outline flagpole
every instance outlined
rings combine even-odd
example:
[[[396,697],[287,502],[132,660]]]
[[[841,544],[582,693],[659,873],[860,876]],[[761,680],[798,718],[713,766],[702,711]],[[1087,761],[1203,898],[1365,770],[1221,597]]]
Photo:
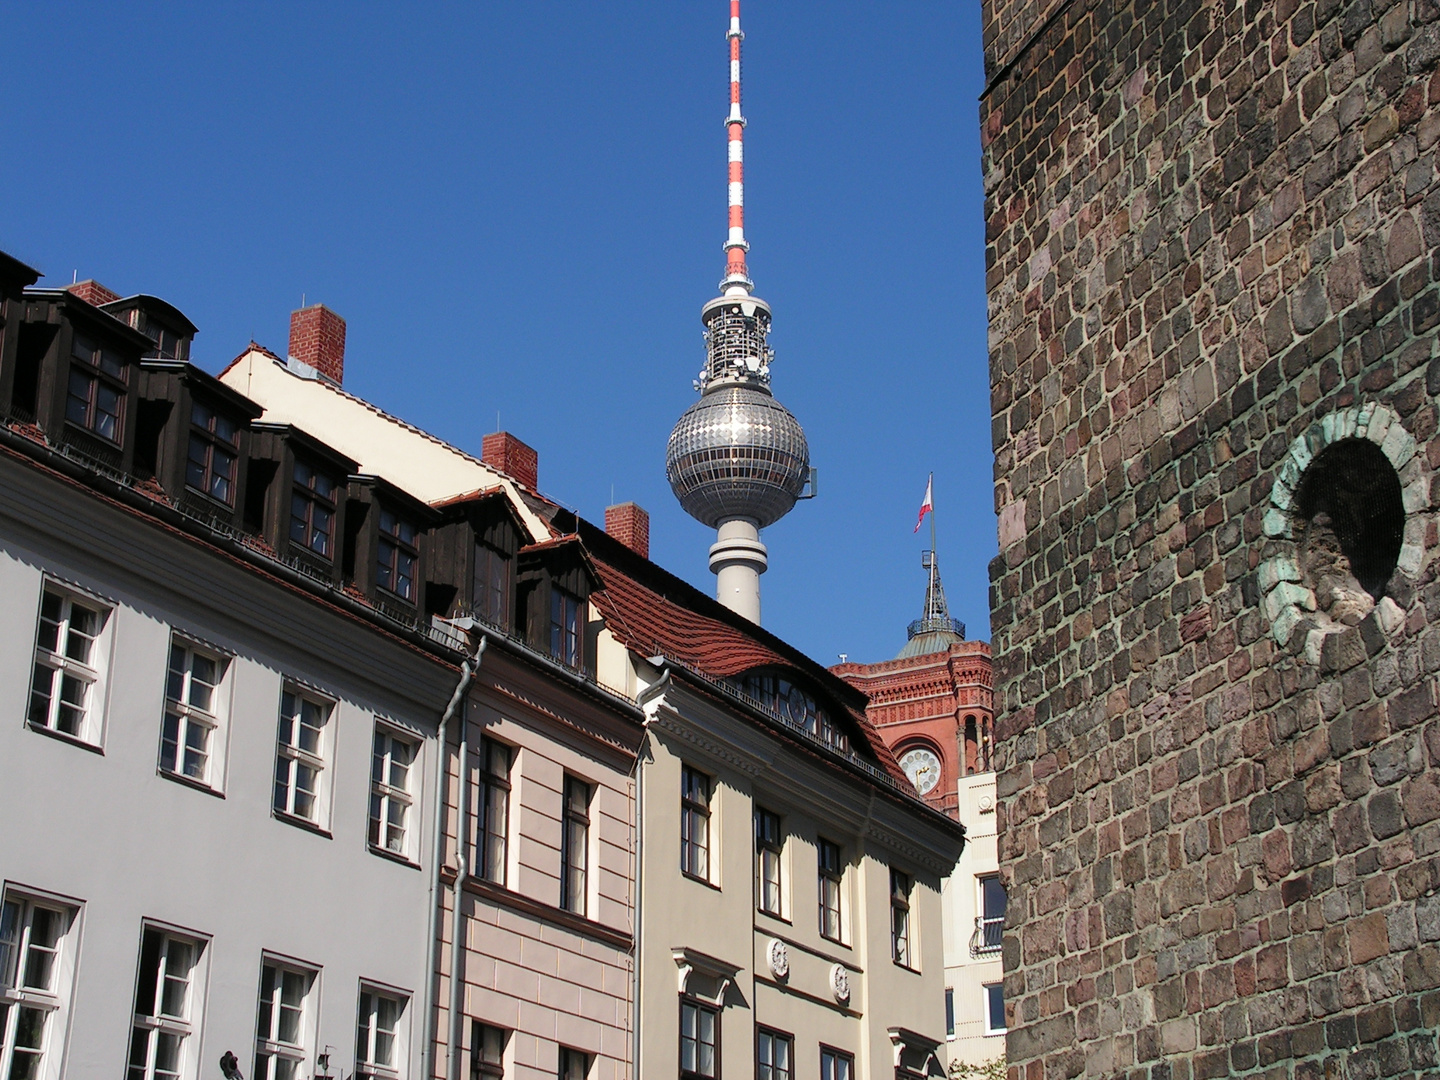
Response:
[[[931,548],[929,593],[933,597],[933,593],[936,571],[936,536],[935,513],[933,498],[933,472],[931,472],[927,481],[927,490],[930,494],[931,504],[930,514],[931,522]],[[928,619],[931,613],[927,610],[925,614]],[[927,596],[927,609],[929,604],[930,596]]]

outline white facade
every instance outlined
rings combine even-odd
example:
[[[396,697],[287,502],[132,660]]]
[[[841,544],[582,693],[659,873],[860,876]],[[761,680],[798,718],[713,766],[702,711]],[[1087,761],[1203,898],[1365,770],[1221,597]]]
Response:
[[[950,1060],[977,1065],[1006,1057],[1002,997],[997,1027],[994,997],[1003,979],[999,926],[994,920],[993,890],[990,929],[986,932],[985,879],[998,880],[995,773],[987,771],[958,778],[959,814],[966,831],[965,848],[952,874],[944,881],[943,896],[945,927],[945,978],[947,1001],[947,1038]]]
[[[161,1037],[177,1037],[183,1076],[218,1076],[220,1055],[233,1050],[246,1076],[253,1076],[265,967],[280,990],[270,1010],[299,1004],[298,1024],[273,1031],[278,1058],[293,1052],[308,1077],[328,1049],[333,1075],[352,1068],[362,1001],[397,1038],[395,1076],[418,1076],[419,1002],[427,980],[426,929],[435,725],[457,677],[452,668],[237,562],[7,454],[0,458],[0,751],[5,780],[0,786],[0,871],[12,924],[24,924],[28,911],[59,912],[64,928],[51,973],[27,977],[46,935],[13,936],[20,963],[9,995],[10,1038],[24,1044],[37,1012],[44,1014],[41,1078],[124,1075],[137,1026],[152,1066]],[[180,778],[162,769],[169,661],[177,643],[221,661],[224,669],[205,714],[214,719],[203,780]],[[37,662],[48,680],[54,654],[37,628],[46,592],[103,616],[103,627],[66,671],[90,685],[87,716],[70,738],[38,708],[28,720]],[[275,811],[279,718],[286,691],[300,691],[328,711],[318,744],[301,752],[310,766],[319,766],[313,806],[302,799],[295,817]],[[404,830],[376,851],[369,842],[371,767],[377,728],[416,749],[407,777],[388,797],[410,801]],[[170,957],[170,1001],[150,1017],[135,1014],[145,928],[152,946]]]

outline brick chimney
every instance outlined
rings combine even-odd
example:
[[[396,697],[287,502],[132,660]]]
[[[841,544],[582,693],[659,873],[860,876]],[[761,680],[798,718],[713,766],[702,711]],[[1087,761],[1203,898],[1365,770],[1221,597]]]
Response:
[[[83,300],[97,307],[121,299],[119,295],[91,278],[68,286],[66,290]]]
[[[346,329],[345,319],[323,305],[317,304],[292,312],[290,326],[289,355],[316,370],[337,385],[343,385],[343,375]]]
[[[538,491],[538,456],[535,450],[511,434],[503,431],[485,435],[482,441],[482,460],[532,490]]]
[[[605,532],[641,556],[648,559],[649,553],[649,515],[645,510],[632,501],[607,507],[605,513]]]

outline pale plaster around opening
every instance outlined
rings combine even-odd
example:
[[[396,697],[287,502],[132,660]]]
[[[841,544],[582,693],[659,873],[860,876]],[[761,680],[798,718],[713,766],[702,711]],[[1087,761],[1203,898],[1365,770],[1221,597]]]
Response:
[[[1314,591],[1305,582],[1296,540],[1301,526],[1294,504],[1294,493],[1311,462],[1330,444],[1349,438],[1367,439],[1379,447],[1399,475],[1406,520],[1396,573],[1410,587],[1399,591],[1405,598],[1412,596],[1427,554],[1425,544],[1430,496],[1430,471],[1413,438],[1393,409],[1380,403],[1365,403],[1326,415],[1292,443],[1279,465],[1262,525],[1267,541],[1264,559],[1257,568],[1262,607],[1270,622],[1272,635],[1279,645],[1304,656],[1309,662],[1330,667],[1347,667],[1376,651],[1376,635],[1391,640],[1405,623],[1406,612],[1391,594],[1381,598],[1358,629],[1334,622],[1318,609]]]

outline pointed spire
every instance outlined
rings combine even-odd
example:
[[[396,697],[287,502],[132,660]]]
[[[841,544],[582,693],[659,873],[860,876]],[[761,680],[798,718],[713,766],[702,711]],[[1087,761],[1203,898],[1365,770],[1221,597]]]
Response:
[[[922,618],[911,622],[907,629],[907,643],[896,659],[936,652],[943,652],[953,643],[964,640],[965,624],[951,617],[933,550],[922,552],[922,566],[929,572]]]
[[[748,296],[754,286],[748,275],[746,256],[749,246],[744,237],[743,154],[743,135],[746,122],[741,112],[741,42],[744,36],[740,26],[740,0],[730,0],[730,20],[727,34],[730,56],[730,106],[726,121],[728,145],[728,234],[725,246],[727,260],[726,275],[720,286],[726,296]]]

